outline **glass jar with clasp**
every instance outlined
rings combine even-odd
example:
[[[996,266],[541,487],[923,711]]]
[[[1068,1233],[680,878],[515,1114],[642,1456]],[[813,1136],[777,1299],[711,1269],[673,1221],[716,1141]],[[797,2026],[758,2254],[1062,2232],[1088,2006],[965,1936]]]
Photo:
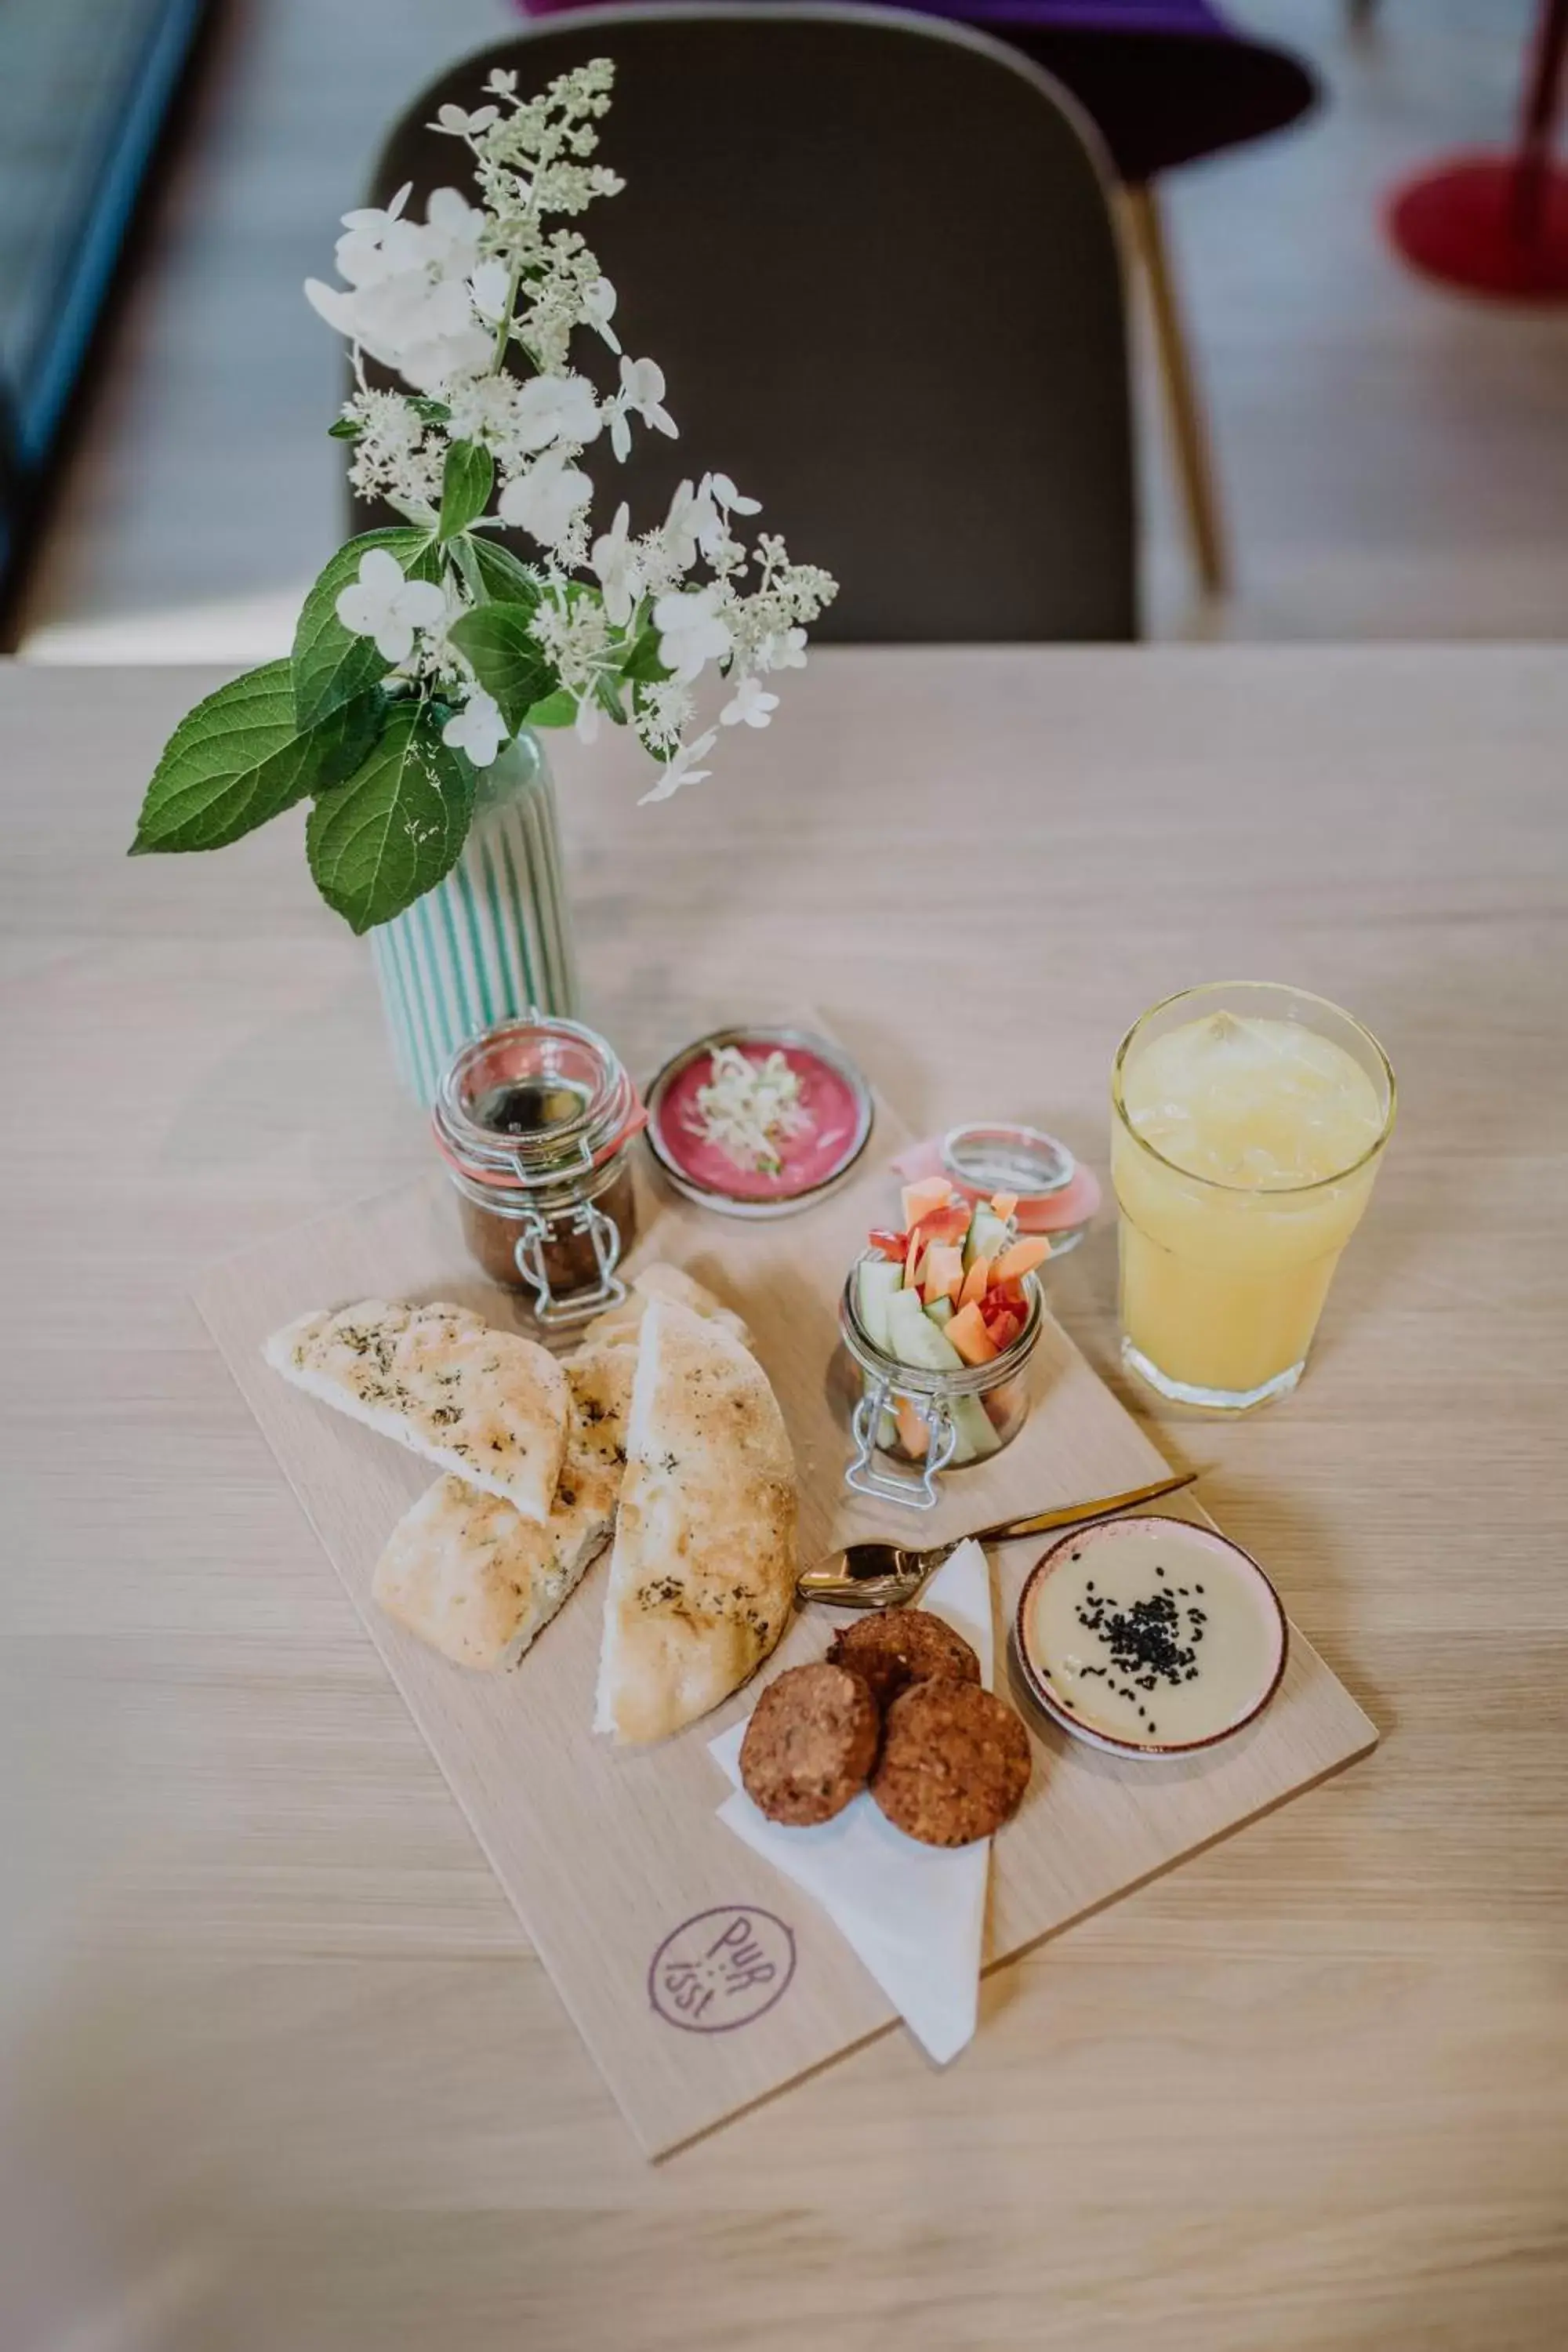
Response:
[[[1037,1275],[1024,1276],[1026,1306],[1023,1326],[1006,1348],[983,1364],[937,1370],[911,1365],[890,1357],[870,1338],[859,1313],[857,1266],[846,1282],[839,1310],[840,1335],[858,1392],[850,1418],[856,1451],[845,1473],[845,1484],[855,1491],[924,1511],[939,1501],[937,1480],[992,1457],[1013,1441],[1029,1415],[1031,1394],[1026,1370],[1041,1336],[1044,1296]],[[878,1457],[909,1467],[879,1466]]]
[[[636,1087],[606,1040],[575,1022],[533,1013],[488,1030],[458,1049],[443,1074],[433,1112],[434,1133],[457,1192],[465,1238],[475,1260],[498,1285],[531,1295],[535,1318],[545,1328],[571,1328],[620,1301],[626,1293],[616,1271],[635,1239],[637,1204],[629,1152],[647,1118]]]

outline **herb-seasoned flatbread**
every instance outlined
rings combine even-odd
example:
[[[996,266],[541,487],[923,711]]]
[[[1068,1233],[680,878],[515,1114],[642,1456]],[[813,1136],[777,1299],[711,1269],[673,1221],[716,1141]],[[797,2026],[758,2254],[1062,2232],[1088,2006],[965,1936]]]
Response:
[[[682,1268],[661,1261],[646,1265],[633,1279],[627,1297],[592,1322],[584,1334],[588,1343],[636,1342],[643,1318],[654,1297],[667,1297],[731,1331],[745,1349],[752,1349],[752,1337],[742,1318]]]
[[[526,1517],[543,1522],[553,1502],[564,1454],[568,1397],[566,1378],[553,1358],[531,1340],[492,1328],[466,1308],[441,1303],[420,1307],[368,1300],[338,1311],[310,1313],[268,1339],[267,1360],[293,1384],[513,1506]]]
[[[744,1681],[774,1646],[790,1615],[795,1572],[795,1470],[784,1421],[764,1373],[731,1331],[670,1299],[654,1298],[642,1319],[637,1369],[627,1430],[627,1462],[606,1593],[595,1727],[633,1743],[662,1738],[711,1709]]]
[[[543,1525],[523,1519],[510,1504],[451,1475],[443,1477],[411,1508],[395,1530],[377,1565],[372,1589],[378,1603],[410,1631],[459,1665],[493,1672],[512,1667],[572,1592],[609,1537],[623,1475],[625,1427],[636,1369],[632,1349],[586,1349],[563,1366],[572,1392],[565,1457],[554,1507]]]

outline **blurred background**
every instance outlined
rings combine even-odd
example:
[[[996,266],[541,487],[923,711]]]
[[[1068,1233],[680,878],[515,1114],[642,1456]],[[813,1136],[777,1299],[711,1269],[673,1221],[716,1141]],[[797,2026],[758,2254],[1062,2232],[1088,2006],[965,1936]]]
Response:
[[[1458,150],[1508,148],[1555,6],[1532,0],[1243,0],[1220,17],[1193,0],[1016,0],[985,29],[1023,42],[1075,81],[1126,170],[1146,171],[1163,228],[1163,282],[1147,267],[1146,220],[1130,222],[1129,276],[1138,378],[1142,628],[1147,636],[1270,639],[1556,637],[1568,613],[1568,310],[1553,299],[1487,299],[1417,272],[1387,233],[1390,194]],[[469,49],[505,37],[520,18],[495,0],[0,0],[0,340],[6,407],[7,641],[31,659],[252,662],[285,650],[303,589],[342,535],[341,451],[324,434],[341,391],[339,342],[304,304],[301,279],[329,271],[337,217],[363,195],[382,139],[419,89]]]

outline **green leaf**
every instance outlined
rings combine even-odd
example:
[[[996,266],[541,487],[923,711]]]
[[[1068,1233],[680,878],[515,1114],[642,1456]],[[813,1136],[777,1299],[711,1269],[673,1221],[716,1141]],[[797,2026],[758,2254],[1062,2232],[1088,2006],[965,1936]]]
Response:
[[[478,593],[486,600],[520,604],[531,611],[540,600],[541,583],[537,575],[505,547],[477,534],[461,542],[461,552],[471,563],[478,583]]]
[[[375,687],[332,709],[311,728],[297,729],[289,661],[278,659],[229,683],[195,707],[170,738],[146,792],[131,854],[204,850],[226,845],[310,793],[326,789],[360,766],[372,747],[386,706]]]
[[[451,413],[449,406],[437,398],[426,395],[407,395],[407,404],[425,423],[439,423],[448,421]]]
[[[461,849],[472,814],[475,778],[469,762],[440,742],[440,715],[428,704],[405,701],[393,704],[380,740],[355,773],[317,800],[307,824],[307,852],[321,897],[360,933],[391,919],[436,886],[453,866]]]
[[[674,674],[660,659],[658,652],[659,634],[651,622],[639,634],[628,656],[621,665],[622,676],[636,682],[655,683],[667,679]]]
[[[575,698],[565,689],[558,689],[531,707],[526,716],[526,723],[531,727],[563,727],[574,725],[577,709]]]
[[[361,436],[363,428],[359,421],[353,418],[340,416],[327,428],[330,437],[351,441],[357,440]]]
[[[481,686],[494,698],[510,731],[526,722],[531,709],[557,685],[556,674],[542,648],[530,633],[532,607],[509,602],[492,602],[476,607],[451,625],[447,635],[470,663]]]
[[[353,635],[338,620],[334,605],[342,589],[357,577],[362,556],[374,548],[384,548],[396,558],[406,576],[439,582],[442,567],[440,551],[423,530],[392,526],[363,534],[336,551],[310,591],[298,622],[292,650],[295,710],[299,726],[307,727],[385,677],[391,667],[370,637]]]
[[[490,451],[481,444],[468,439],[451,442],[445,464],[437,536],[444,542],[463,532],[486,509],[494,479],[494,462]]]

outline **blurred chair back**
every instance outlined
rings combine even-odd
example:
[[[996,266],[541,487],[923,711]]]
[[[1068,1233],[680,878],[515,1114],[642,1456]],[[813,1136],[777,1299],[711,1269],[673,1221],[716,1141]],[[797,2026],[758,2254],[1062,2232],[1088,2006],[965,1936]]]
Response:
[[[1121,640],[1136,633],[1133,451],[1120,258],[1092,130],[1042,71],[982,36],[879,7],[652,5],[549,19],[458,65],[425,92],[390,138],[375,174],[373,202],[412,180],[416,210],[433,186],[463,184],[464,151],[427,127],[443,101],[474,104],[492,67],[516,68],[525,91],[597,55],[615,59],[617,83],[597,156],[625,177],[625,193],[592,207],[583,229],[620,297],[615,321],[628,353],[658,361],[681,438],[640,435],[624,468],[602,441],[587,453],[605,520],[624,495],[637,530],[660,519],[679,478],[721,468],[763,506],[759,523],[839,577],[840,595],[814,635],[845,642]],[[361,507],[356,525],[394,519]]]

